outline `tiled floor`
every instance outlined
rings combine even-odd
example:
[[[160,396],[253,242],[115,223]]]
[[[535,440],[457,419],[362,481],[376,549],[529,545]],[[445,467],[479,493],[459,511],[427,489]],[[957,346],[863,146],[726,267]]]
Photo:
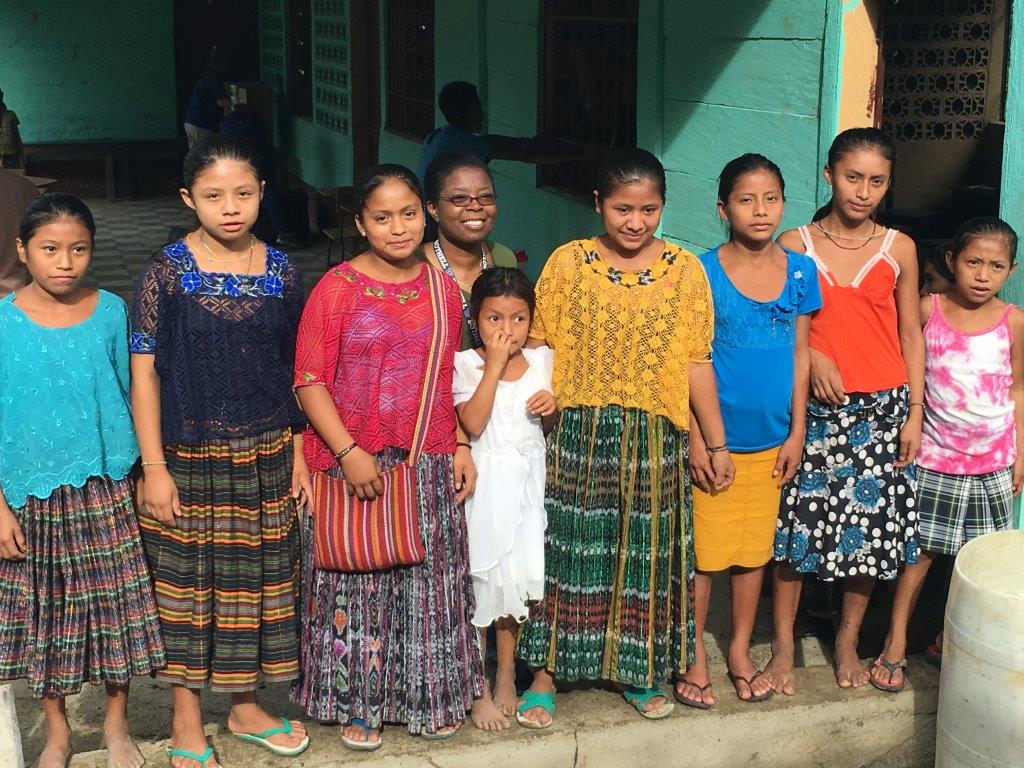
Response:
[[[145,263],[164,245],[196,225],[194,214],[176,197],[163,197],[111,203],[103,199],[91,199],[86,201],[93,213],[97,224],[96,243],[88,279],[91,284],[115,293],[130,303],[136,278]],[[310,247],[288,253],[302,270],[306,292],[310,290],[325,270],[328,242],[318,236]],[[333,256],[337,260],[337,249]]]

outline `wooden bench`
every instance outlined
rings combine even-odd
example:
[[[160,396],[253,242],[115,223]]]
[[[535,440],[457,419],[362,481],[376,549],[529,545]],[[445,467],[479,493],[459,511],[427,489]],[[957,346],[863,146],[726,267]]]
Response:
[[[105,179],[106,196],[109,201],[117,200],[119,196],[130,199],[134,196],[134,182],[131,166],[132,159],[181,158],[183,153],[183,143],[177,139],[158,140],[142,139],[89,139],[81,140],[46,142],[38,142],[25,145],[26,167],[33,161],[45,161],[64,162],[97,160],[103,162]]]

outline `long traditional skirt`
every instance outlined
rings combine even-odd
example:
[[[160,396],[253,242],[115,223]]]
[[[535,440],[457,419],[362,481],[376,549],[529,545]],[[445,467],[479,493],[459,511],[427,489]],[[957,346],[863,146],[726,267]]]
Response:
[[[0,680],[26,678],[35,697],[66,696],[79,692],[84,682],[126,684],[132,676],[147,675],[166,663],[150,578],[140,542],[131,481],[93,477],[83,487],[61,486],[43,501],[30,496],[24,507],[13,510],[25,536],[27,552],[25,561],[0,560]]]
[[[146,516],[140,517],[143,539],[152,570],[160,618],[167,647],[167,667],[156,675],[161,679],[195,689],[208,684],[213,691],[240,692],[255,689],[260,672],[267,681],[292,680],[298,675],[298,572],[300,560],[300,531],[291,489],[293,462],[292,435],[287,429],[257,436],[201,445],[176,445],[166,450],[168,468],[177,485],[182,510],[173,528]]]
[[[310,546],[305,553],[302,610],[302,676],[292,687],[292,698],[311,717],[323,721],[346,721],[360,717],[373,729],[385,722],[407,722],[410,733],[431,732],[463,720],[475,697],[482,695],[482,667],[477,629],[471,623],[474,606],[463,505],[455,499],[452,455],[422,455],[416,465],[421,533],[426,553],[423,564],[367,573],[345,573],[321,570],[314,565]],[[387,448],[376,456],[384,471],[406,459],[405,452]],[[312,537],[312,519],[307,517],[308,540]]]
[[[688,434],[665,419],[636,409],[573,407],[560,412],[548,442],[546,506],[548,521],[545,549],[545,596],[534,608],[520,635],[519,653],[531,667],[545,667],[560,681],[604,679],[645,688],[658,685],[693,661],[694,622],[692,609],[694,568],[691,497],[688,470]]]
[[[895,580],[903,563],[916,563],[920,549],[916,530],[915,475],[913,465],[904,469],[894,467],[899,449],[899,434],[908,414],[906,386],[867,394],[850,394],[843,406],[830,406],[812,398],[808,405],[805,449],[801,471],[783,490],[774,543],[774,557],[802,573],[812,573],[825,581],[854,576]]]

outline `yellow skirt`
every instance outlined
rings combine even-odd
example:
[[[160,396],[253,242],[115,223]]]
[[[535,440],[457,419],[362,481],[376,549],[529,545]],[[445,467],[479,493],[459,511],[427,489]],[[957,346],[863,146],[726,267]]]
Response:
[[[737,470],[734,483],[723,491],[704,492],[697,487],[693,486],[693,525],[696,568],[702,571],[719,571],[734,566],[753,568],[762,566],[771,559],[773,541],[780,504],[781,490],[772,474],[780,449],[776,447],[762,452],[731,455]]]

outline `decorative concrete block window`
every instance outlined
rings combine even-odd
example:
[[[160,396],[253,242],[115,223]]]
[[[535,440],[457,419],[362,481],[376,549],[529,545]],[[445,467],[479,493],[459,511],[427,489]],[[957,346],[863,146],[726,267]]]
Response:
[[[581,146],[594,145],[600,148],[634,147],[636,142],[638,0],[542,0],[539,82],[541,132],[567,143]],[[586,160],[538,166],[538,186],[550,187],[588,200],[592,198],[594,161]]]
[[[290,107],[293,115],[312,118],[313,114],[312,34],[311,11],[311,0],[288,0],[289,21],[288,26],[288,94]]]
[[[434,0],[386,0],[386,108],[385,127],[393,132],[420,142],[434,127]]]

